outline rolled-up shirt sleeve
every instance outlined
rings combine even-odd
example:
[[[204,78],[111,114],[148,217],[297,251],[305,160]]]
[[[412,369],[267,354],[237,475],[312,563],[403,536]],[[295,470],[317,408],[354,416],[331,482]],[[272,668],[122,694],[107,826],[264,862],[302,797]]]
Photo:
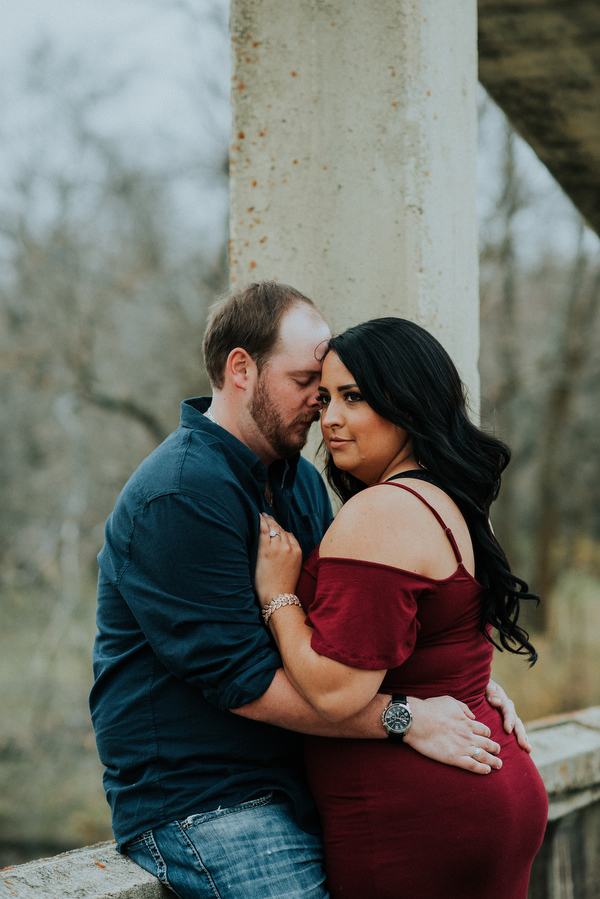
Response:
[[[247,516],[221,502],[218,496],[200,499],[180,494],[166,494],[155,498],[139,510],[130,524],[128,551],[120,570],[110,571],[110,553],[101,564],[106,574],[117,587],[158,659],[178,678],[199,688],[207,700],[224,710],[240,707],[260,697],[267,689],[282,661],[261,622],[252,586],[252,571],[256,550],[254,533]],[[109,522],[107,529],[107,547],[111,541],[110,528],[118,525]]]

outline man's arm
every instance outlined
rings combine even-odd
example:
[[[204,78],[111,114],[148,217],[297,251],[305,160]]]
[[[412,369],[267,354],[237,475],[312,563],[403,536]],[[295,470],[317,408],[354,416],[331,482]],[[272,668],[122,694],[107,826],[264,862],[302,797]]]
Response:
[[[413,722],[404,742],[420,753],[440,762],[484,775],[503,764],[496,756],[500,749],[498,744],[489,739],[490,728],[476,721],[467,706],[447,696],[423,700],[409,697]],[[385,739],[386,735],[381,719],[382,712],[390,700],[389,694],[377,694],[362,711],[338,724],[328,723],[305,701],[290,683],[283,669],[279,669],[268,689],[259,699],[231,711],[235,714],[302,733],[336,738]],[[477,746],[484,751],[477,762],[472,757],[472,753]]]
[[[255,602],[250,572],[249,551],[252,535],[246,509],[234,492],[214,491],[215,495],[198,498],[184,494],[161,495],[152,501],[136,519],[134,535],[130,543],[130,558],[117,584],[145,637],[161,663],[179,679],[199,690],[207,701],[224,711],[253,701],[265,693],[281,663],[279,655],[263,625]]]

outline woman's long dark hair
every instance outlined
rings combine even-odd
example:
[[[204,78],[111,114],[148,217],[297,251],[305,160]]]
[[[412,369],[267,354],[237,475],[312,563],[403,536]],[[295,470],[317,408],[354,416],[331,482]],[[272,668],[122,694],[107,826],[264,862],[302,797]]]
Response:
[[[411,437],[414,458],[454,501],[465,518],[473,542],[477,580],[486,588],[481,617],[481,630],[497,648],[528,656],[532,665],[538,656],[526,631],[518,625],[521,599],[539,600],[524,581],[512,574],[504,552],[491,530],[488,511],[499,490],[501,474],[510,460],[510,450],[503,442],[477,428],[468,418],[464,386],[450,357],[438,341],[424,329],[409,320],[390,317],[371,320],[351,328],[330,341],[328,352],[332,350],[351,373],[367,403],[379,415],[404,429]],[[365,488],[365,484],[350,474],[337,469],[329,453],[325,470],[330,483],[343,502]],[[489,624],[497,631],[499,643],[489,634]]]

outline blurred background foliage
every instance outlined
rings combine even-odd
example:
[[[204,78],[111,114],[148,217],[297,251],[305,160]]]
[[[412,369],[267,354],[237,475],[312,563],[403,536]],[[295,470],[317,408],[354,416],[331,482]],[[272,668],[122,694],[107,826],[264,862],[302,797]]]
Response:
[[[514,569],[542,598],[538,608],[526,602],[521,616],[539,653],[539,661],[530,672],[522,661],[507,653],[496,654],[493,673],[514,699],[523,718],[529,720],[600,703],[600,417],[600,243],[554,181],[487,96],[480,91],[480,266],[482,423],[508,443],[513,455],[492,513],[493,525]]]
[[[0,865],[111,837],[109,819],[87,706],[94,630],[96,555],[102,543],[104,522],[121,487],[140,461],[178,424],[180,399],[208,392],[202,364],[201,344],[208,303],[227,288],[228,84],[209,64],[211,44],[228,54],[227,11],[223,4],[154,2],[137,3],[137,27],[166,40],[130,56],[105,36],[99,52],[72,51],[45,37],[24,52],[20,68],[6,73],[0,100],[0,587],[3,626],[0,630]]]
[[[109,40],[96,56],[65,52],[47,38],[31,47],[0,93],[0,493],[0,603],[3,625],[0,631],[0,866],[111,837],[108,816],[87,708],[94,627],[96,555],[101,545],[104,522],[122,485],[139,462],[177,425],[180,399],[208,391],[200,356],[207,305],[227,287],[226,236],[228,117],[228,66],[211,64],[211,53],[228,54],[226,3],[139,0],[140,22],[176,25],[180,43],[171,50],[187,60],[186,77],[166,73],[159,87],[160,55],[143,64],[112,52]],[[597,240],[486,95],[480,91],[481,340],[482,422],[510,444],[514,455],[494,510],[494,525],[516,570],[544,597],[539,610],[522,613],[541,655],[534,670],[504,652],[493,669],[526,720],[600,702],[598,610],[600,606],[600,422],[597,412],[600,387],[600,257]],[[131,111],[147,82],[155,84],[150,101],[166,111],[141,128]]]

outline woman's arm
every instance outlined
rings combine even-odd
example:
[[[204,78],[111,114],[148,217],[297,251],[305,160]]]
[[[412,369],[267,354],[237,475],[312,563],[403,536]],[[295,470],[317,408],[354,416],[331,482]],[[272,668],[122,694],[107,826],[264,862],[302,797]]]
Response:
[[[259,701],[234,711],[239,714],[303,732],[339,737],[365,738],[382,736],[380,697],[377,693],[385,672],[355,669],[324,657],[311,649],[310,642],[313,631],[305,623],[304,612],[297,605],[285,605],[275,611],[269,619],[269,627],[284,657],[284,673]],[[498,744],[491,741],[489,728],[476,721],[468,707],[447,695],[422,701],[409,696],[414,721],[404,741],[418,752],[437,761],[480,774],[486,774],[501,767]],[[256,568],[255,585],[263,608],[277,593],[293,593],[301,569],[302,559],[300,548],[292,535],[288,535],[272,517],[264,516],[261,523],[261,545]],[[288,701],[281,703],[281,685],[287,683],[287,690],[297,697],[293,706],[299,714],[290,721]],[[323,725],[310,718],[310,707],[318,713]],[[477,761],[471,756],[476,747],[484,751]],[[498,698],[513,706],[504,694]],[[373,703],[379,700],[379,705],[374,713]]]
[[[385,671],[371,671],[353,668],[322,656],[310,648],[312,629],[305,624],[304,612],[297,606],[289,605],[278,609],[270,618],[269,627],[284,658],[284,668],[288,678],[300,694],[324,719],[333,723],[346,722],[367,705],[380,687]],[[473,735],[468,729],[474,722],[461,720],[460,748],[454,744],[458,739],[458,731],[445,726],[448,711],[444,702],[460,705],[463,714],[474,717],[467,708],[449,697],[437,697],[424,702],[412,700],[413,725],[405,741],[421,753],[448,764],[454,764],[474,770],[465,752],[466,741],[473,745]],[[288,535],[274,519],[264,515],[261,525],[261,551],[258,558],[255,583],[262,607],[278,593],[294,593],[302,563],[301,550],[292,535]],[[524,727],[517,716],[512,702],[498,685],[490,681],[486,693],[488,700],[502,713],[506,733],[514,731],[520,746],[528,752],[531,748]],[[334,541],[328,540],[327,554],[336,555],[339,531]],[[440,709],[440,718],[431,718],[427,711],[436,707],[437,702]],[[485,760],[494,767],[499,767],[492,755]],[[499,749],[495,743],[493,747],[484,747],[495,754]],[[417,719],[421,717],[421,705],[423,726],[417,727]],[[282,536],[269,538],[272,529]],[[477,737],[476,744],[482,738],[483,730]],[[484,774],[487,764],[479,771]],[[457,762],[451,754],[462,760]]]
[[[441,549],[432,554],[447,567],[443,574],[449,574],[457,567],[454,553],[435,519],[421,503],[402,491],[381,489],[360,493],[343,506],[323,539],[322,548],[327,557],[369,561],[391,566],[418,569],[423,555],[430,555],[432,542],[438,539]],[[331,658],[323,643],[315,643],[315,631],[306,624],[304,612],[298,606],[284,605],[270,616],[269,626],[282,656],[286,674],[299,693],[329,722],[339,722],[355,714],[369,702],[380,687],[389,666],[383,664],[376,670],[362,666],[353,668],[354,656]],[[264,515],[261,522],[259,550],[255,576],[255,587],[262,607],[278,594],[293,593],[301,570],[301,551],[295,537],[281,528],[272,517]],[[415,526],[415,514],[407,515],[404,507],[408,501],[415,505],[417,517],[424,523]],[[347,582],[339,585],[340,591],[351,589],[354,585]],[[414,627],[406,636],[407,647],[415,635]],[[365,602],[365,622],[369,615],[369,603]],[[373,665],[377,664],[374,654]]]
[[[311,648],[312,629],[305,622],[305,614],[299,606],[287,605],[278,609],[270,616],[269,627],[282,656],[285,673],[295,688],[326,721],[336,723],[352,717],[368,705],[378,691],[386,673],[385,669],[376,671],[353,668],[318,653]],[[260,547],[255,576],[255,585],[262,608],[275,596],[295,591],[302,563],[301,550],[294,536],[283,530],[271,517],[263,516],[261,520]],[[268,536],[273,531],[277,531],[277,536]]]

